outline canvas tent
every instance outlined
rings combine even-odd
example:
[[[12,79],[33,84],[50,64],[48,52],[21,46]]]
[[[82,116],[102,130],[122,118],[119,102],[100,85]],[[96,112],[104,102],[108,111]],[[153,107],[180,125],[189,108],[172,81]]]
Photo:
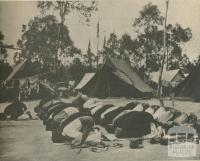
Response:
[[[76,90],[80,90],[81,89],[92,79],[95,74],[96,73],[85,73],[85,74],[82,79],[79,83],[75,88]]]
[[[40,82],[39,85],[40,95],[45,97],[48,96],[53,96],[54,94],[54,89],[52,87],[51,88],[49,84],[44,82]]]
[[[110,97],[132,97],[137,98],[146,97],[152,95],[153,91],[153,89],[148,86],[138,75],[132,68],[129,63],[124,60],[111,57],[107,56],[104,60],[103,64],[101,66],[95,74],[86,74],[87,79],[83,78],[76,88],[77,89],[90,96],[95,97],[101,98]]]
[[[180,97],[186,97],[194,99],[196,101],[200,101],[200,65],[197,65],[193,71],[193,72],[190,73],[185,80],[176,87],[174,91],[175,92],[175,96]]]
[[[20,63],[16,65],[13,69],[13,70],[9,75],[5,81],[7,82],[7,86],[3,91],[2,93],[6,93],[7,97],[9,97],[12,99],[11,100],[19,95],[19,92],[21,96],[27,99],[27,97],[30,99],[45,97],[49,95],[53,95],[53,91],[49,88],[44,84],[39,81],[39,77],[40,77],[44,74],[48,74],[46,73],[40,73],[40,66],[38,63],[40,62],[30,62],[26,59]],[[6,99],[1,99],[4,100]]]
[[[184,75],[185,79],[189,74],[190,73],[185,73]]]
[[[12,79],[21,71],[22,71],[27,61],[27,59],[24,60],[20,63],[16,65],[13,69],[13,70],[9,75],[6,80],[7,81],[11,80]]]
[[[23,61],[18,64],[14,66],[12,71],[7,78],[6,81],[9,81],[13,79],[22,79],[27,77],[31,77],[38,74],[43,73],[44,71],[41,67],[41,63],[38,61],[33,61],[33,62],[29,60],[25,59]]]
[[[181,82],[185,79],[185,77],[183,73],[182,73],[180,69],[176,69],[174,70],[167,70],[169,71],[165,70],[163,72],[162,79],[162,83],[164,87],[169,87],[167,86],[175,87]],[[161,72],[157,71],[159,72],[152,72],[151,75],[151,79],[154,83],[158,84],[159,77],[159,73]]]

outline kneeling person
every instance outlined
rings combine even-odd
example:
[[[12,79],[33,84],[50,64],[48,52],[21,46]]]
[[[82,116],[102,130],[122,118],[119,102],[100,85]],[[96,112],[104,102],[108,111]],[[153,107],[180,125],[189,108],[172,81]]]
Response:
[[[150,114],[146,112],[130,111],[132,112],[127,113],[126,115],[122,116],[115,120],[115,121],[113,124],[115,128],[115,135],[118,137],[126,138],[137,137],[141,137],[146,135],[150,133],[151,133],[151,123],[155,122],[154,121],[153,116]]]
[[[52,141],[57,143],[60,142],[69,141],[74,143],[77,142],[72,140],[77,140],[81,141],[78,143],[83,143],[89,134],[92,129],[94,125],[94,122],[92,118],[89,113],[85,112],[80,112],[77,108],[73,107],[66,107],[68,108],[64,109],[55,115],[52,119]]]
[[[94,122],[91,116],[80,116],[65,126],[63,129],[62,135],[67,139],[70,140],[73,145],[80,145],[84,143],[88,137],[91,131],[93,131],[94,123]]]
[[[5,119],[10,118],[12,120],[17,120],[19,116],[23,115],[26,111],[27,109],[26,105],[22,102],[21,103],[20,98],[19,98],[15,100],[12,104],[8,105],[4,111],[4,115]]]

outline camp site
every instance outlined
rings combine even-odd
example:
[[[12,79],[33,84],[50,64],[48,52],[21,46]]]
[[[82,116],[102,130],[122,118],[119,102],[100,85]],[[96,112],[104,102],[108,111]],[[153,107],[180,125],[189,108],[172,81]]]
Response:
[[[200,160],[200,38],[199,23],[200,13],[200,2],[196,0],[175,1],[144,0],[140,2],[135,0],[70,1],[38,1],[0,2],[0,53],[0,161],[93,161],[100,161],[177,160]]]

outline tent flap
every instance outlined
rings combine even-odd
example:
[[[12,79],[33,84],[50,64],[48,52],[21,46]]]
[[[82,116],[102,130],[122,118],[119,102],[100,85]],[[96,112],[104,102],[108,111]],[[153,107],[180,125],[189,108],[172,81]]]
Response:
[[[184,81],[179,84],[174,90],[175,96],[180,97],[186,97],[194,99],[196,101],[200,101],[200,65],[197,65],[193,71],[194,72],[192,72],[186,77]]]
[[[19,64],[15,66],[13,70],[9,75],[6,80],[7,81],[11,80],[18,72],[22,70],[24,66],[27,61],[27,59],[24,60]]]
[[[85,74],[82,79],[79,83],[75,88],[76,89],[80,89],[84,87],[93,77],[95,74],[96,73],[85,73]]]

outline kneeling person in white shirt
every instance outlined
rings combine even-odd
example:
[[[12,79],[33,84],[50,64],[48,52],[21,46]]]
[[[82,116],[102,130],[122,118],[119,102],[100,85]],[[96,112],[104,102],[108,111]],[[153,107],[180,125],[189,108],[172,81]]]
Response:
[[[63,129],[62,135],[67,138],[73,141],[71,143],[74,145],[80,145],[84,143],[90,134],[93,130],[94,126],[94,122],[92,117],[90,116],[80,116],[65,126]]]

